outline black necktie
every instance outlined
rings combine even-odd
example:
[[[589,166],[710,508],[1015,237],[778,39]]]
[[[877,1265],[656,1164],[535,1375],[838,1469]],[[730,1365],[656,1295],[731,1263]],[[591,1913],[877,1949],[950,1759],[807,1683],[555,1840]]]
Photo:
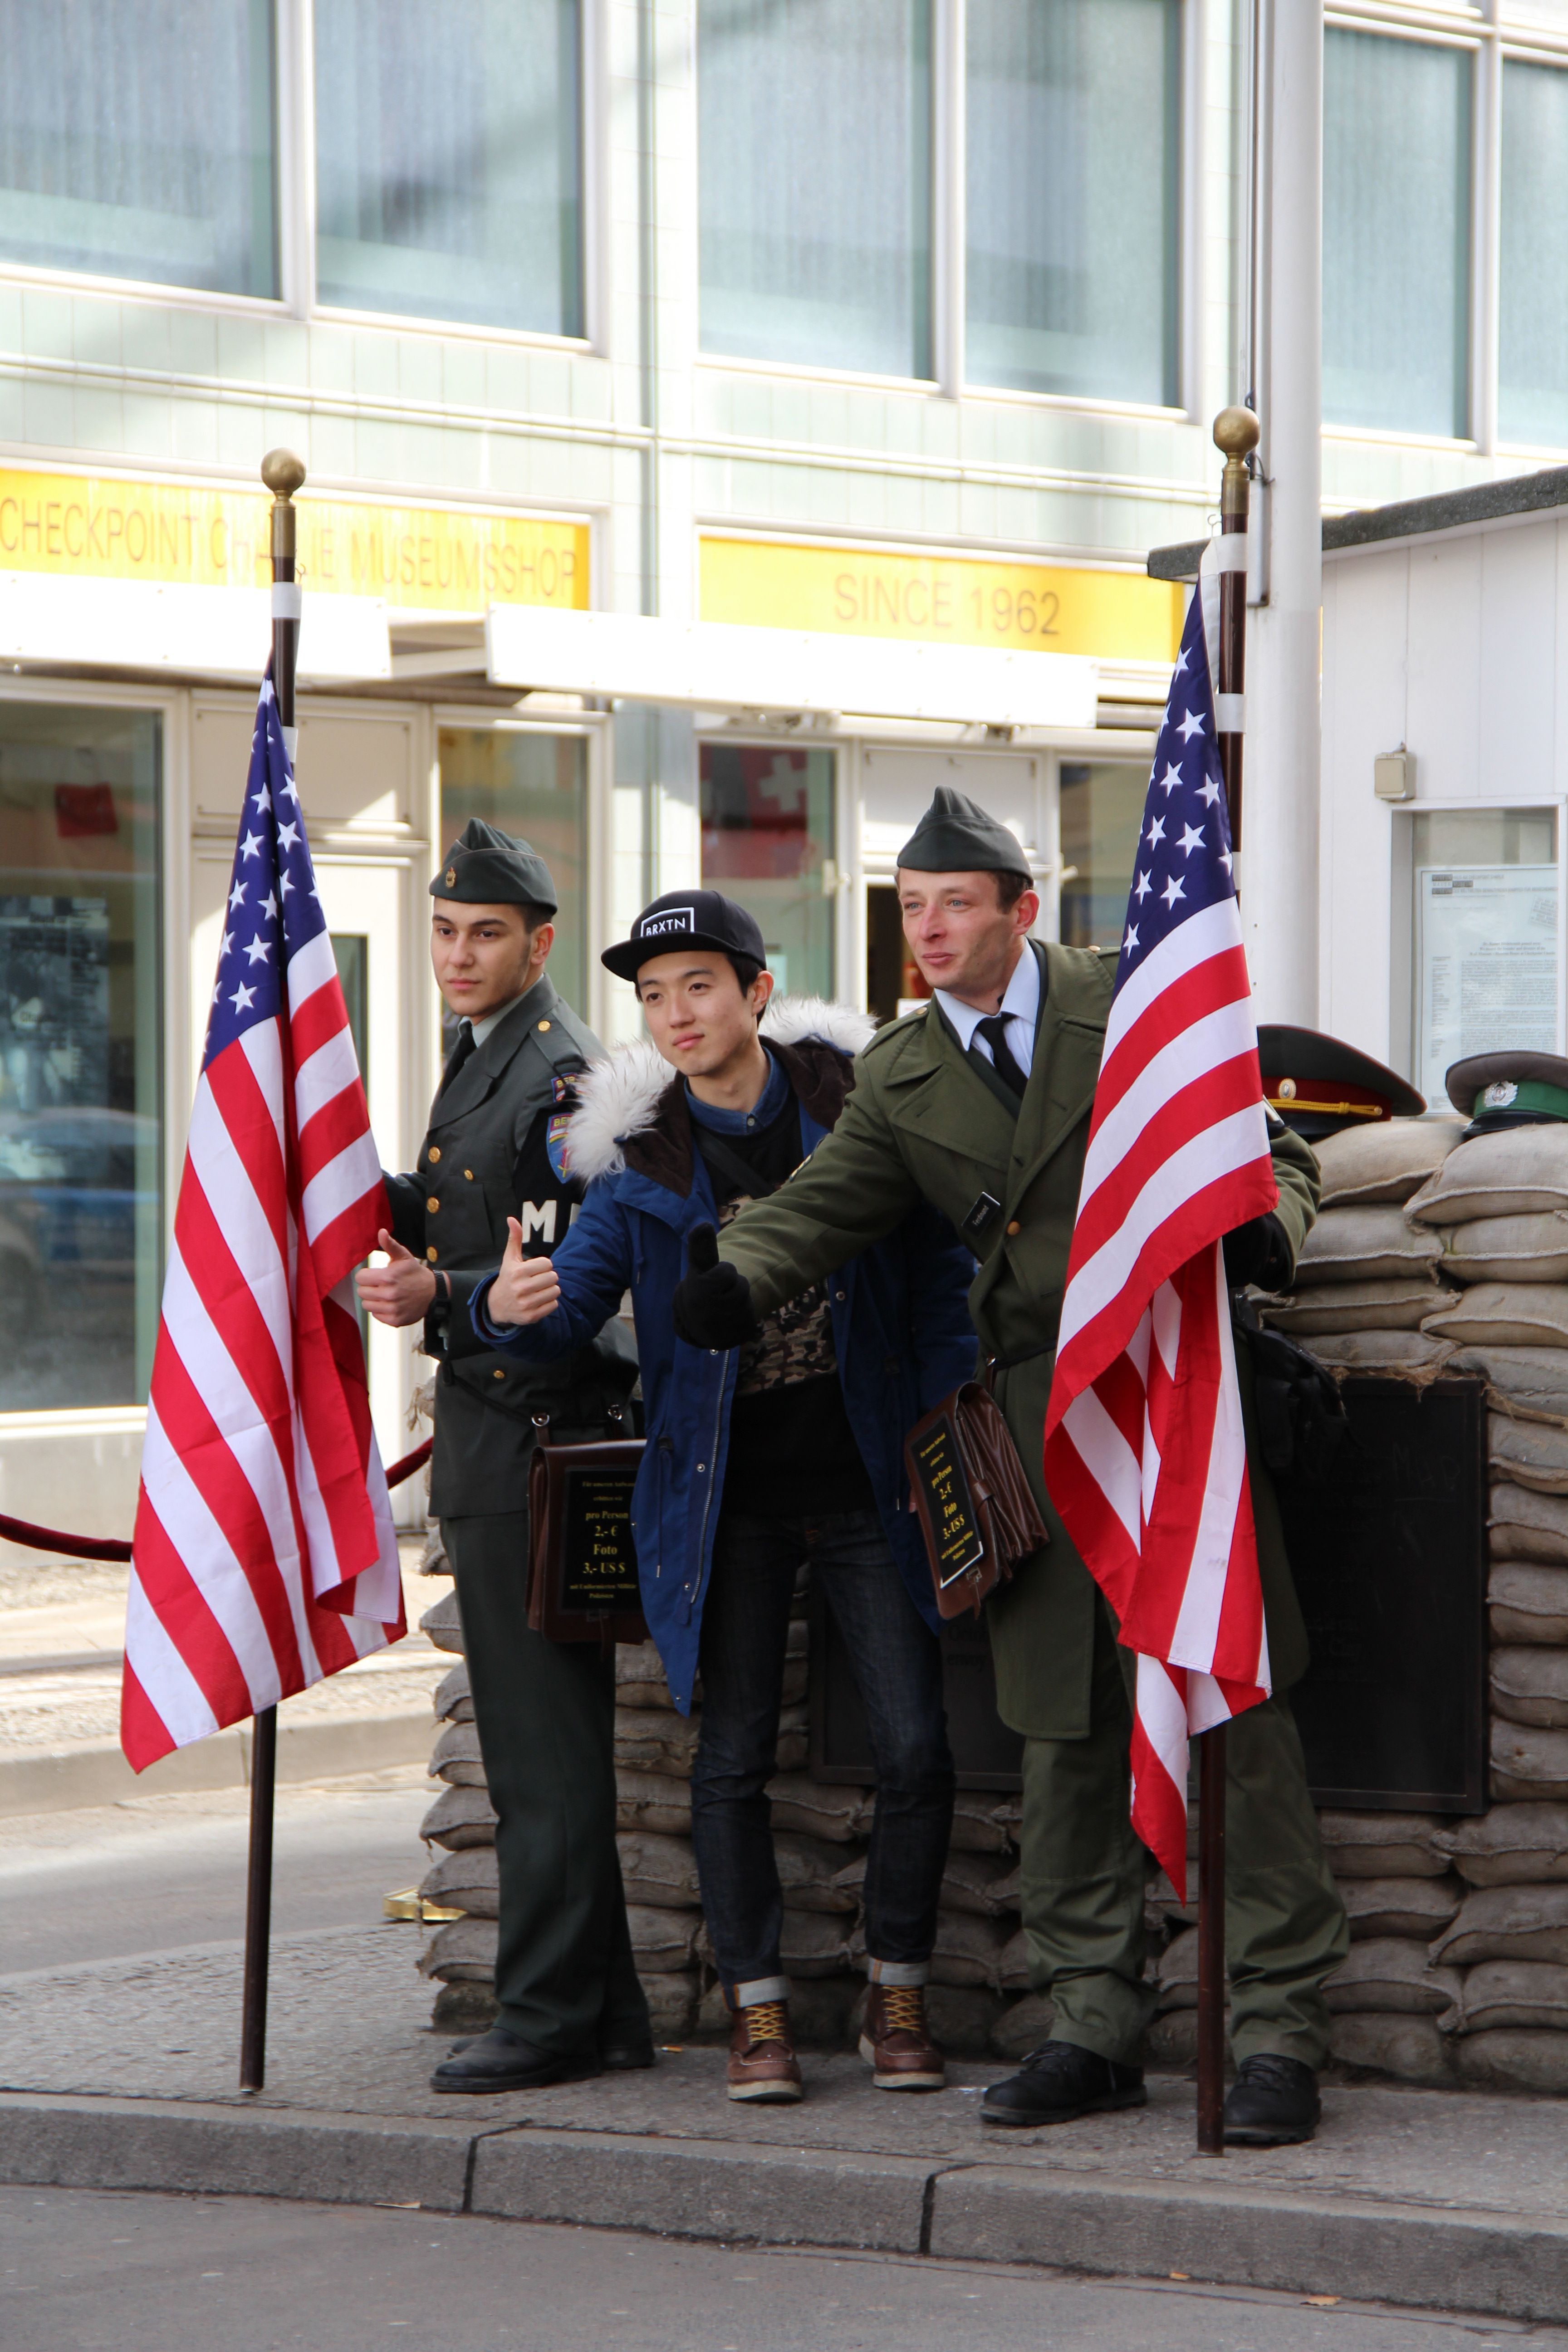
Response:
[[[999,1013],[981,1019],[976,1024],[975,1034],[989,1045],[994,1068],[1004,1083],[1016,1097],[1022,1099],[1026,1085],[1026,1075],[1014,1057],[1006,1040],[1007,1015]]]
[[[446,1092],[457,1076],[477,1049],[476,1042],[471,1024],[465,1019],[460,1027],[458,1039],[444,1069],[438,1092],[437,1098]]]

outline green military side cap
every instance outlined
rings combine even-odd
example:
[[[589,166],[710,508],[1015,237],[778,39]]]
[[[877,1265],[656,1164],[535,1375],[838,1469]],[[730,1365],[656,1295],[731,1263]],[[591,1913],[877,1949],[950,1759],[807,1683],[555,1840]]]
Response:
[[[937,786],[931,803],[896,858],[898,867],[914,871],[945,873],[978,871],[1015,872],[1031,879],[1027,856],[1016,835],[967,796],[952,786]]]
[[[1427,1108],[1425,1097],[1394,1072],[1351,1045],[1326,1034],[1289,1024],[1261,1024],[1258,1030],[1258,1054],[1265,1098],[1288,1127],[1309,1142],[1353,1128],[1388,1120],[1394,1116],[1419,1116]]]
[[[466,904],[516,904],[537,908],[549,916],[557,912],[558,894],[548,866],[526,840],[510,836],[482,818],[472,818],[445,855],[440,870],[429,886],[431,897]]]
[[[1444,1080],[1453,1107],[1471,1119],[1464,1139],[1517,1126],[1568,1121],[1568,1058],[1539,1052],[1505,1050],[1468,1057],[1449,1066]]]

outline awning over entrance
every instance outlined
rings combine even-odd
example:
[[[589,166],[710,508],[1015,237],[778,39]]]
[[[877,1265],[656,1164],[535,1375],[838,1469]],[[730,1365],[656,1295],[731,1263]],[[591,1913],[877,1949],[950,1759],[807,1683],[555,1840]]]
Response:
[[[705,622],[685,624],[598,612],[564,612],[536,606],[491,606],[486,619],[487,671],[495,684],[683,706],[719,712],[849,714],[1019,728],[1092,728],[1095,723],[1098,665],[1089,656],[1013,651]]]

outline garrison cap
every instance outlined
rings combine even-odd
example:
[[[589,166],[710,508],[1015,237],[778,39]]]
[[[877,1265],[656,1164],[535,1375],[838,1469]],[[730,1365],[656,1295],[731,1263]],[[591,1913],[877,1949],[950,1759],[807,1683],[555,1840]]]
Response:
[[[629,939],[602,951],[601,963],[618,977],[635,982],[642,964],[684,947],[703,949],[742,959],[765,969],[767,953],[760,926],[748,909],[717,891],[699,888],[666,894],[654,901],[634,920]]]
[[[429,886],[431,897],[466,904],[515,904],[536,908],[551,917],[557,911],[558,897],[552,877],[544,861],[526,840],[510,836],[485,820],[471,818],[444,857],[441,868]]]
[[[944,873],[973,871],[1014,872],[1032,880],[1028,858],[1017,836],[969,797],[952,786],[937,786],[931,803],[895,860],[898,867],[913,871]]]
[[[1451,1104],[1471,1121],[1462,1139],[1508,1128],[1568,1120],[1568,1058],[1539,1052],[1504,1050],[1466,1058],[1449,1066],[1444,1077]]]
[[[1263,1024],[1258,1031],[1258,1048],[1265,1098],[1290,1129],[1310,1142],[1350,1129],[1423,1113],[1427,1108],[1425,1097],[1394,1072],[1344,1042],[1321,1032],[1283,1024]]]

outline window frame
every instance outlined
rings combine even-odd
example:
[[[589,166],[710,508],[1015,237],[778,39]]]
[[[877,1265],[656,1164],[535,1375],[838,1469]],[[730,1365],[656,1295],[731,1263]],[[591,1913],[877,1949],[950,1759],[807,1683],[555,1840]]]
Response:
[[[159,1105],[161,1133],[157,1286],[160,1297],[174,1239],[174,1218],[186,1148],[195,1074],[189,1041],[191,1006],[189,856],[189,691],[102,679],[70,679],[43,671],[0,676],[0,701],[153,714],[160,720],[159,836],[155,861],[158,934],[155,956],[160,994]],[[41,1433],[50,1427],[74,1433],[142,1430],[146,1421],[144,1403],[21,1410],[0,1413],[0,1435]]]
[[[1142,403],[1093,394],[1053,393],[984,384],[968,375],[965,332],[967,58],[967,0],[931,0],[932,111],[931,131],[931,375],[889,375],[818,363],[784,362],[696,349],[692,363],[700,370],[940,394],[956,400],[1163,421],[1194,421],[1202,405],[1204,281],[1202,204],[1205,129],[1203,81],[1205,0],[1179,0],[1176,196],[1173,403]],[[693,77],[701,72],[693,32]]]
[[[289,319],[377,329],[415,335],[605,355],[608,205],[608,136],[604,116],[609,89],[606,14],[610,0],[581,0],[580,101],[581,213],[584,331],[578,337],[424,316],[322,305],[317,299],[314,50],[314,0],[274,0],[275,217],[279,290],[277,296],[247,295],[19,263],[0,255],[0,285],[94,294],[119,300],[148,301],[184,310],[275,320]]]
[[[1427,5],[1426,0],[1338,0],[1324,11],[1324,26],[1468,51],[1473,55],[1470,137],[1469,292],[1466,320],[1468,341],[1466,370],[1469,433],[1464,436],[1426,436],[1394,428],[1322,423],[1324,440],[1460,452],[1486,456],[1561,457],[1563,445],[1510,442],[1500,432],[1502,81],[1505,64],[1516,60],[1568,72],[1568,23],[1560,32],[1509,16],[1505,0],[1494,0],[1489,13]]]

